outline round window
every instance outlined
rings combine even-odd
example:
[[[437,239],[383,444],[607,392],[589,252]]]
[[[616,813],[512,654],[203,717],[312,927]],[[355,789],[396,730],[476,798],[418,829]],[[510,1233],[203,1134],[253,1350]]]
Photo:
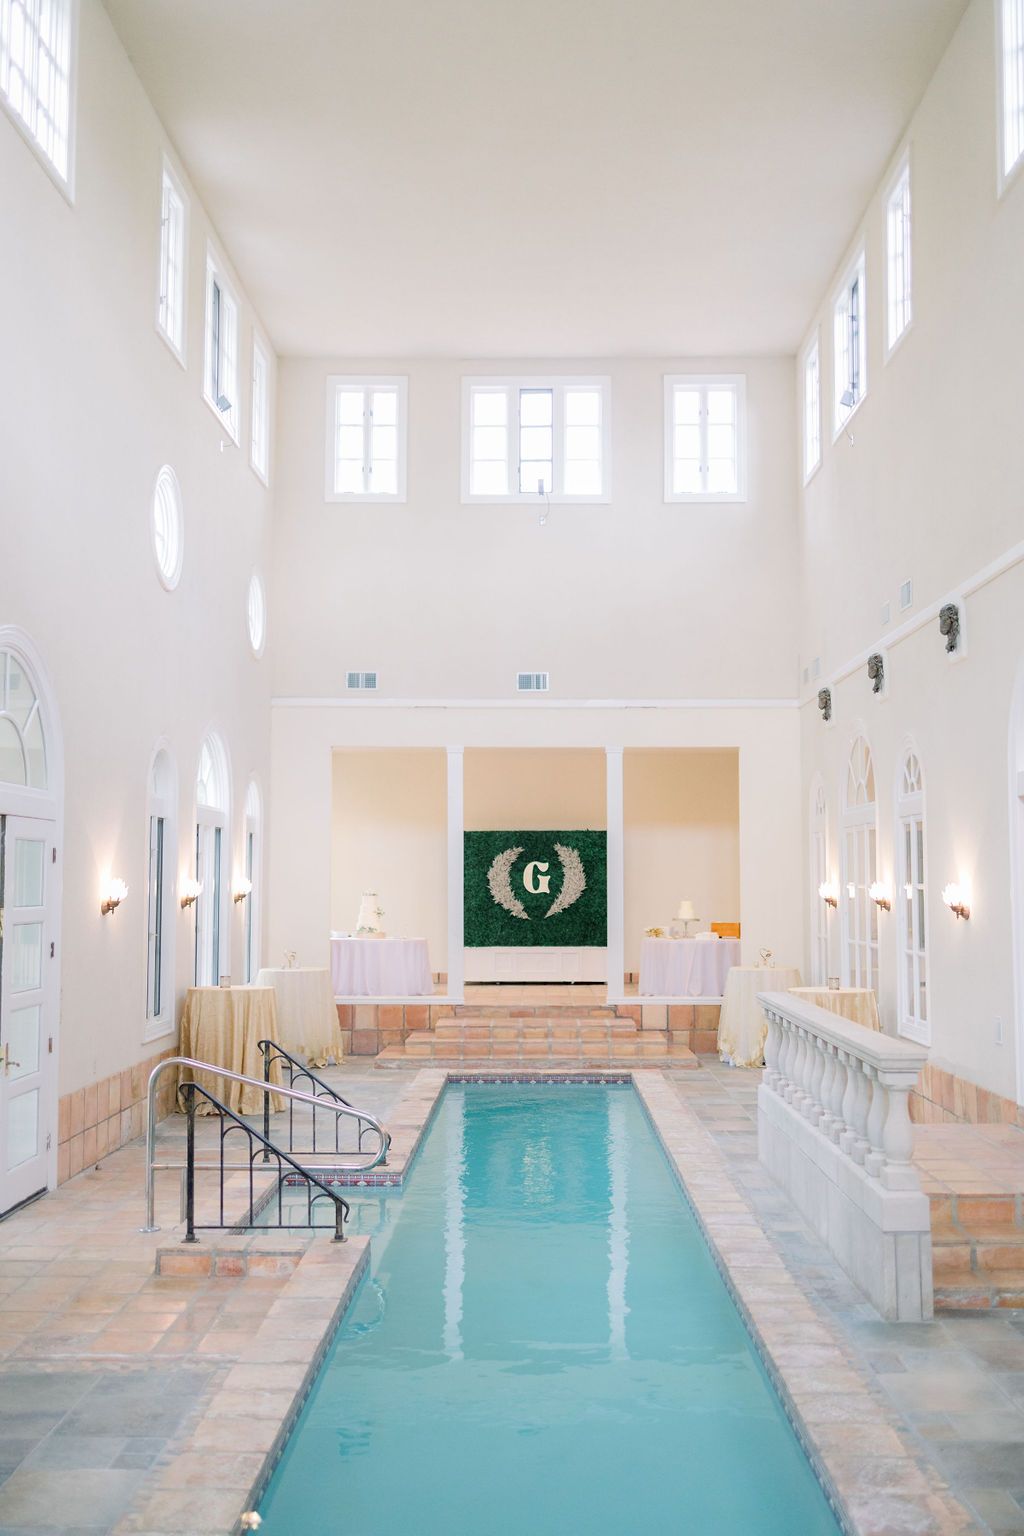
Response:
[[[262,654],[266,632],[266,601],[262,582],[258,574],[254,573],[250,580],[247,603],[247,617],[249,638],[254,654],[258,657]]]
[[[177,584],[181,574],[183,555],[183,519],[180,490],[173,470],[165,464],[158,473],[153,500],[153,532],[154,548],[160,580],[167,590],[172,590]]]

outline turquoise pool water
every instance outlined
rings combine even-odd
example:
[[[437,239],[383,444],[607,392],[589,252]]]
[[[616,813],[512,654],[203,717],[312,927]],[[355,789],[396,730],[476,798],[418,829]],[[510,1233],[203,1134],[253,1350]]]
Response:
[[[449,1085],[404,1193],[373,1197],[354,1217],[353,1228],[376,1229],[372,1271],[360,1286],[260,1507],[266,1536],[632,1536],[835,1536],[837,1528],[631,1086]]]

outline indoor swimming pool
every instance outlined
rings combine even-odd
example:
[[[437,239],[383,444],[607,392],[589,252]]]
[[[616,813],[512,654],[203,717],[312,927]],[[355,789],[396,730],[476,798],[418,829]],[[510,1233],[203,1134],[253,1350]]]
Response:
[[[623,1536],[645,1530],[694,1536],[825,1536],[838,1528],[631,1086],[449,1084],[404,1191],[353,1199],[353,1230],[372,1230],[371,1267],[344,1319],[261,1504],[264,1536],[305,1536],[321,1531],[356,1536]]]

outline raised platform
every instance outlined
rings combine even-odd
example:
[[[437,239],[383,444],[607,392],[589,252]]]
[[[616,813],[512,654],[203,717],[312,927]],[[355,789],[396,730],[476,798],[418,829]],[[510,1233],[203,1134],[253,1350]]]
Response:
[[[437,1021],[433,1029],[411,1032],[402,1043],[388,1046],[378,1054],[375,1065],[380,1068],[416,1068],[431,1064],[446,1065],[499,1063],[503,1067],[567,1068],[590,1067],[629,1069],[647,1066],[693,1069],[700,1065],[688,1043],[691,1031],[645,1030],[636,1019],[618,1017],[610,1007],[575,1017],[567,1008],[546,1015],[541,1009],[524,1014],[469,1007]]]
[[[1024,1130],[1009,1124],[957,1124],[914,1126],[914,1160],[930,1202],[936,1311],[1024,1308]]]

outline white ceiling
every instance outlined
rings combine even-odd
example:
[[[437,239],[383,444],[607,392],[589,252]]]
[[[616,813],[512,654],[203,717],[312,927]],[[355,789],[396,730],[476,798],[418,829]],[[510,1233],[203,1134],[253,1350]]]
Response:
[[[882,170],[966,6],[963,0],[147,0],[105,0],[108,10],[280,353],[294,355],[580,356],[793,352]]]

